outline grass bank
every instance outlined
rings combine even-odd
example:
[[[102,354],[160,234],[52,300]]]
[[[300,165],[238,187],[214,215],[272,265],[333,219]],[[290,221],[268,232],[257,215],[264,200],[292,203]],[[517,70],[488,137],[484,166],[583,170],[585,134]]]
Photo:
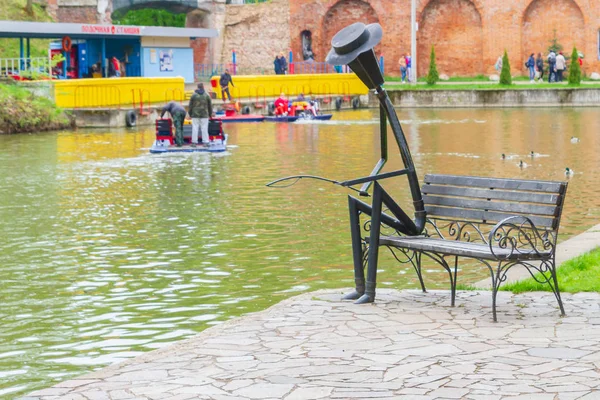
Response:
[[[428,85],[420,84],[416,85],[404,84],[387,83],[383,86],[388,90],[418,91],[427,90],[440,90],[444,91],[465,90],[485,90],[489,91],[494,90],[515,90],[548,89],[562,90],[569,89],[600,89],[600,83],[577,85],[573,85],[553,83],[527,84],[523,84],[503,85],[491,83],[483,83],[479,84],[475,83],[467,84],[458,83],[454,84],[444,84]]]
[[[557,272],[560,290],[563,292],[575,293],[580,292],[600,292],[600,248],[599,248],[567,261],[561,265]],[[525,280],[508,284],[501,286],[501,290],[517,293],[536,291],[551,291],[549,285],[536,282],[532,277]]]
[[[0,83],[0,114],[0,134],[6,134],[26,132],[35,132],[67,128],[72,126],[71,120],[67,114],[60,109],[56,107],[54,103],[47,98],[36,96],[31,93],[17,84],[12,83],[4,84]]]
[[[45,10],[37,4],[33,3],[33,14],[28,14],[25,9],[27,0],[0,0],[0,20],[19,21],[26,21],[47,22],[52,21],[51,17],[47,14]],[[19,39],[10,38],[0,38],[0,49],[2,49],[2,58],[15,58],[20,56],[20,48]],[[50,40],[42,39],[31,39],[31,57],[47,57]]]

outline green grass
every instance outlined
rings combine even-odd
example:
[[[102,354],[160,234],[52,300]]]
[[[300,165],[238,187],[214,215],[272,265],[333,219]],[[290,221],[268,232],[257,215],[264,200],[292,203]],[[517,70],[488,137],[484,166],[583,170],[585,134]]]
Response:
[[[596,249],[563,263],[557,271],[557,275],[559,283],[559,287],[562,292],[576,293],[579,292],[600,292],[600,247]],[[517,293],[536,291],[551,291],[550,285],[537,283],[533,278],[501,286],[501,290]]]
[[[33,14],[29,15],[25,10],[26,0],[0,0],[0,20],[21,21],[27,21],[48,22],[52,20],[42,7],[33,3]],[[2,58],[14,58],[20,56],[20,48],[19,39],[10,39],[0,39],[0,49],[2,49]],[[31,57],[47,57],[48,54],[49,40],[39,39],[31,39]]]
[[[16,83],[0,84],[0,115],[0,134],[4,133],[35,132],[55,129],[66,128],[71,124],[67,115],[50,100],[44,97],[34,96],[26,89]]]

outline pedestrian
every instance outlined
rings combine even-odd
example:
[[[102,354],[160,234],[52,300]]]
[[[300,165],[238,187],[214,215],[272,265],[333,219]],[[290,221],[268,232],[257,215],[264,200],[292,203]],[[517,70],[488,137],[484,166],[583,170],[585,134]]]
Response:
[[[500,74],[502,69],[503,63],[503,57],[501,56],[499,56],[494,66],[495,70]]]
[[[235,86],[233,83],[231,75],[230,76],[229,72],[227,68],[224,73],[221,75],[219,83],[220,83],[221,88],[222,100],[225,101],[225,94],[227,94],[227,97],[231,103],[232,99],[229,89],[229,84],[234,87]]]
[[[563,73],[566,68],[566,61],[564,57],[562,52],[558,52],[560,53],[556,56],[556,65],[557,81],[562,83],[563,79]]]
[[[203,83],[199,83],[196,90],[192,96],[189,103],[188,112],[192,120],[192,140],[191,138],[192,147],[196,147],[198,143],[198,130],[201,131],[202,144],[206,146],[209,142],[209,134],[208,129],[209,119],[212,115],[212,104],[210,96],[205,91]]]
[[[541,53],[538,53],[536,60],[536,68],[537,72],[539,75],[537,77],[540,82],[543,81],[544,67],[544,62]]]
[[[121,76],[120,67],[120,63],[118,59],[114,56],[111,59],[111,63],[113,67],[114,71],[114,75],[112,76],[119,77]]]
[[[406,76],[407,70],[406,64],[406,60],[404,56],[401,56],[398,63],[399,63],[400,70],[401,76],[401,83],[405,83]]]
[[[548,81],[549,83],[557,81],[556,80],[556,67],[555,69],[556,61],[556,53],[552,50],[551,50],[547,57],[549,70],[548,77]]]
[[[281,73],[281,63],[278,55],[276,53],[275,58],[273,64],[274,62],[274,71],[276,75],[282,74]]]
[[[166,105],[162,108],[161,119],[168,112],[173,120],[173,124],[175,127],[175,140],[177,147],[181,147],[184,141],[183,134],[183,124],[186,116],[186,112],[183,106],[175,101],[171,101]]]
[[[412,61],[410,53],[407,53],[405,56],[406,70],[407,81],[410,82],[412,82],[413,78],[412,73]]]
[[[534,82],[535,74],[535,60],[534,53],[531,53],[528,59],[525,64],[526,68],[528,68],[529,72],[530,82],[532,83]]]
[[[288,64],[283,52],[281,52],[279,57],[281,68],[281,74],[287,74],[288,66]]]

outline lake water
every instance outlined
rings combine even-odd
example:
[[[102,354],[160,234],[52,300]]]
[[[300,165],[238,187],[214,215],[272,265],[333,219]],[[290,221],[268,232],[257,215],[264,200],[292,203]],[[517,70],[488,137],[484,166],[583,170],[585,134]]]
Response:
[[[302,173],[342,180],[368,175],[379,157],[378,110],[338,112],[331,121],[320,123],[274,124],[243,124],[226,126],[231,146],[226,154],[149,155],[148,150],[154,139],[152,130],[99,130],[0,137],[0,222],[0,320],[0,398],[12,398],[194,335],[213,324],[267,307],[293,295],[322,288],[341,288],[340,293],[353,287],[353,279],[347,209],[348,190],[323,182],[305,180],[287,189],[267,189],[264,184],[279,177]],[[598,223],[600,212],[599,188],[600,114],[597,109],[553,109],[487,109],[398,110],[420,178],[430,172],[564,181],[565,166],[577,172],[570,180],[561,231],[561,241]],[[381,262],[379,287],[416,288],[415,273],[385,256]],[[383,186],[410,208],[406,177],[387,180]],[[429,287],[447,288],[447,274],[433,265],[424,272]],[[487,269],[465,268],[459,275],[460,284],[487,278]],[[390,160],[385,171],[403,167],[394,141],[390,134]],[[571,144],[572,135],[581,140]]]

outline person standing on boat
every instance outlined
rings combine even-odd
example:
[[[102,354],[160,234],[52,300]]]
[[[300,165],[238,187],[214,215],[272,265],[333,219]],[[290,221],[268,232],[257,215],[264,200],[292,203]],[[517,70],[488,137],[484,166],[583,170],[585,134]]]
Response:
[[[198,143],[198,130],[201,130],[202,143],[206,146],[209,142],[209,136],[208,129],[209,119],[212,114],[212,104],[210,96],[205,91],[203,83],[199,83],[197,89],[192,96],[189,103],[188,112],[192,120],[192,147],[195,147]]]
[[[183,132],[183,124],[187,113],[183,106],[175,101],[172,101],[162,108],[161,119],[168,112],[171,116],[173,123],[175,127],[175,142],[177,147],[181,147],[184,143]]]

